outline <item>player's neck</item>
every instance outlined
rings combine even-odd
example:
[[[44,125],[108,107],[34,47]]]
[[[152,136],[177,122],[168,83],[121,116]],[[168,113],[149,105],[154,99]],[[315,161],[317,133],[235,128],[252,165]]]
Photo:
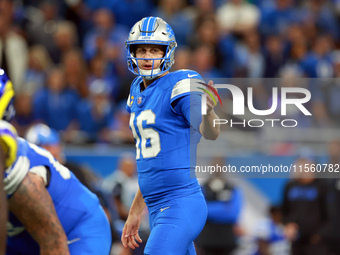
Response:
[[[165,73],[161,75],[156,77],[156,78],[150,80],[148,79],[143,78],[143,84],[144,88],[141,89],[144,90],[156,80],[164,76],[170,72],[168,71],[166,72]]]

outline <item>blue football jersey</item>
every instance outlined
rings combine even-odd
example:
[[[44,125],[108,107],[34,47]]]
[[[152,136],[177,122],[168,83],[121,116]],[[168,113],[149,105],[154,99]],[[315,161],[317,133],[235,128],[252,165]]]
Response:
[[[10,178],[11,182],[7,181],[12,185],[7,184],[7,190],[8,196],[11,196],[27,174],[29,172],[38,173],[34,171],[40,166],[45,166],[46,173],[39,172],[38,174],[45,178],[47,183],[46,187],[53,201],[59,219],[67,235],[72,231],[98,207],[99,201],[97,197],[84,186],[80,182],[68,169],[55,160],[53,156],[46,150],[28,142],[23,139],[17,138],[18,146],[17,159],[14,163],[6,172],[5,180]],[[10,212],[7,227],[8,236],[7,245],[13,248],[18,252],[22,252],[26,254],[39,254],[39,248],[37,243],[32,239],[19,220]]]
[[[190,195],[200,190],[200,187],[194,173],[197,145],[201,137],[199,132],[190,127],[190,122],[180,113],[176,112],[172,105],[172,103],[184,96],[192,95],[191,93],[202,93],[195,90],[193,84],[199,82],[203,82],[202,78],[197,72],[189,70],[180,70],[169,74],[157,79],[144,90],[141,91],[142,78],[138,77],[134,80],[131,86],[130,93],[127,103],[127,109],[130,113],[130,127],[133,133],[136,143],[136,155],[139,186],[147,205],[152,206],[179,197]]]

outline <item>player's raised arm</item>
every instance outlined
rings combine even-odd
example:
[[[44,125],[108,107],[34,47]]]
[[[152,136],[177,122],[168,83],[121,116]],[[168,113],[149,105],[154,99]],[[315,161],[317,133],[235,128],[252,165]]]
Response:
[[[8,213],[6,195],[4,190],[4,186],[2,181],[0,181],[0,255],[4,255],[5,254],[6,240],[6,231],[7,211]],[[4,176],[5,166],[5,157],[4,152],[2,148],[0,148],[0,176]]]
[[[23,224],[25,228],[40,246],[40,255],[66,255],[70,254],[68,248],[66,235],[56,213],[51,197],[46,189],[42,178],[37,175],[32,173],[28,173],[16,191],[9,200],[9,209],[19,220]]]
[[[218,100],[215,94],[211,93],[212,96],[213,94],[214,99],[209,95],[206,92],[207,104],[207,114],[202,116],[202,122],[199,128],[200,130],[201,135],[206,139],[212,140],[216,140],[220,133],[220,125],[218,124],[214,124],[214,119],[218,119],[219,118],[216,114],[214,110],[214,108],[217,104]],[[210,80],[208,84],[209,86],[213,86],[213,81]]]
[[[128,246],[133,249],[134,249],[139,246],[136,241],[136,240],[141,243],[142,241],[140,237],[139,236],[138,232],[141,221],[141,216],[142,212],[146,206],[144,199],[140,190],[141,189],[138,189],[130,209],[128,217],[123,229],[121,240],[124,246],[125,247],[129,247]]]

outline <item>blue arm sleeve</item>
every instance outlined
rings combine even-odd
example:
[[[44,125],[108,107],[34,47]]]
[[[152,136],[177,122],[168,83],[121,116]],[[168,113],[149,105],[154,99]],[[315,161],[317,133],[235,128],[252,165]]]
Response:
[[[208,212],[208,216],[207,220],[208,220],[214,223],[232,223],[230,224],[236,223],[240,214],[241,209],[242,205],[242,193],[240,189],[236,188],[235,187],[232,197],[233,198],[229,201],[207,201]]]
[[[192,93],[193,94],[188,94],[175,100],[172,104],[173,109],[178,113],[183,115],[187,122],[198,132],[199,132],[199,128],[202,121],[201,108],[201,96],[200,94]]]

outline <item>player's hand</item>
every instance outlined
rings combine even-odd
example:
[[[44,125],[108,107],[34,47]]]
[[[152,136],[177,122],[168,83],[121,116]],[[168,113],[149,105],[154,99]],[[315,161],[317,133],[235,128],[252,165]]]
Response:
[[[141,215],[133,214],[129,214],[128,218],[124,226],[121,238],[122,243],[125,248],[129,247],[133,249],[134,249],[140,246],[139,245],[136,241],[137,241],[142,244],[142,240],[139,236],[138,232],[141,221]]]
[[[215,93],[217,90],[216,88],[214,92],[211,88],[207,89],[209,90],[210,94],[209,94],[205,92],[207,100],[207,114],[212,111],[219,101],[219,100]],[[214,87],[214,84],[212,80],[211,79],[208,83],[209,88],[210,87]],[[211,96],[212,94],[213,98]]]

